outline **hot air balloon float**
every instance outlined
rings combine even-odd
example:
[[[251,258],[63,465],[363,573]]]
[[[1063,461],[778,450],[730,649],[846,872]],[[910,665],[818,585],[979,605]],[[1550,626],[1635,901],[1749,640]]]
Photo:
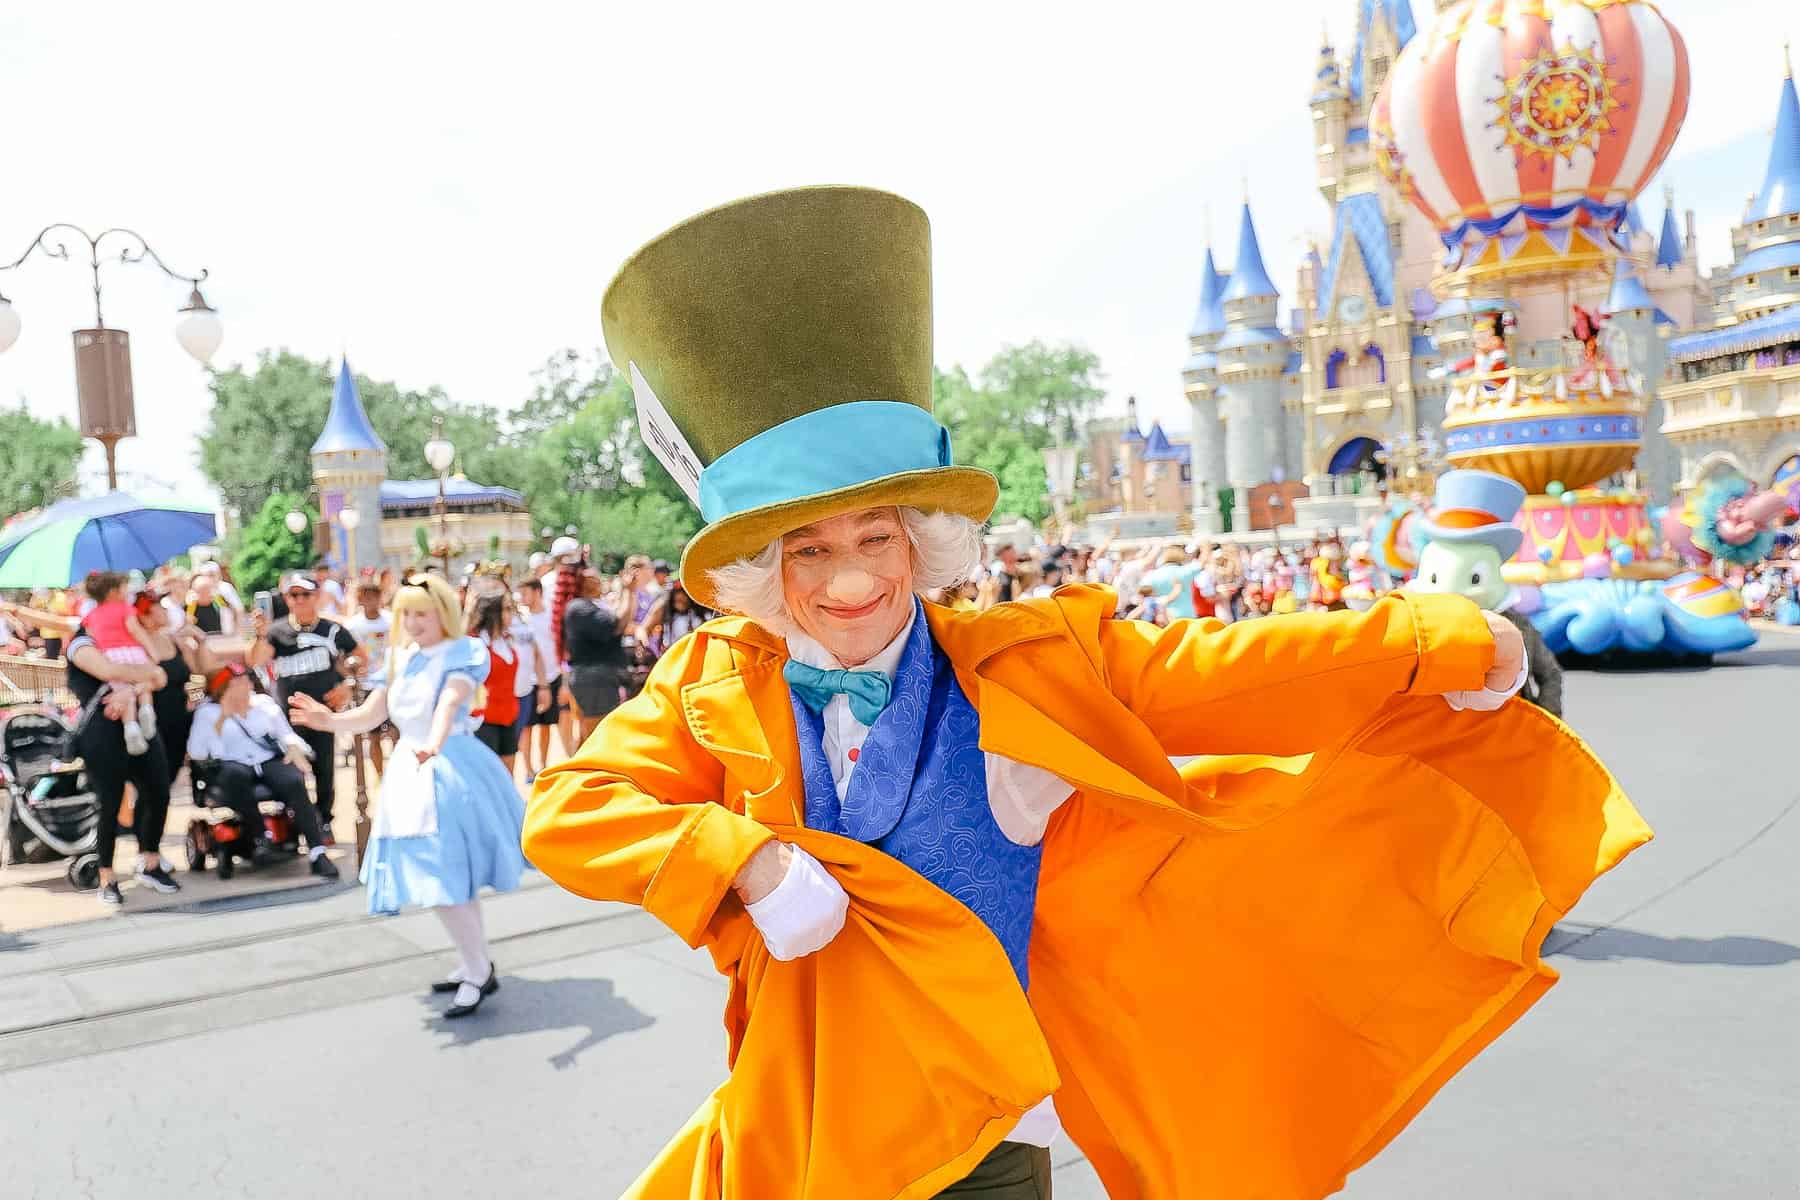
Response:
[[[1432,284],[1439,301],[1432,334],[1450,373],[1442,421],[1447,464],[1506,475],[1529,493],[1514,522],[1525,534],[1502,576],[1517,589],[1516,601],[1559,655],[1655,654],[1688,657],[1741,649],[1755,641],[1736,592],[1664,555],[1647,495],[1617,485],[1636,460],[1652,385],[1608,351],[1603,318],[1571,302],[1576,290],[1602,288],[1631,250],[1625,229],[1629,207],[1668,155],[1687,113],[1688,59],[1681,35],[1649,0],[1463,0],[1440,11],[1432,29],[1403,48],[1373,106],[1369,128],[1377,167],[1437,228],[1446,253]],[[1402,508],[1385,513],[1374,534],[1378,560],[1392,573],[1418,560],[1411,515]]]

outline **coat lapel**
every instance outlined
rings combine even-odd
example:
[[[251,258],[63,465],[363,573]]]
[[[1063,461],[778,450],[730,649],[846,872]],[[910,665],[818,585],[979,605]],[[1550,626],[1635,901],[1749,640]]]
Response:
[[[1077,789],[1126,804],[1133,816],[1178,833],[1193,832],[1197,819],[1181,803],[1185,790],[1177,772],[1146,730],[1142,738],[1149,746],[1126,746],[1120,732],[1142,727],[1109,692],[1093,693],[1094,672],[1086,670],[1081,651],[1072,644],[1059,645],[1046,654],[1027,644],[1047,639],[1069,640],[1067,630],[1050,612],[1036,606],[1006,605],[980,613],[958,613],[928,604],[925,610],[935,638],[954,664],[966,694],[972,696],[981,715],[981,749],[1053,773]],[[1103,749],[1071,732],[1071,720],[1051,715],[1002,679],[1024,676],[1045,696],[1058,696],[1084,710],[1093,723],[1108,730]],[[1021,661],[1009,662],[1007,652],[1017,648]]]
[[[786,648],[770,634],[745,619],[731,619],[704,626],[692,636],[709,638],[702,678],[680,688],[685,718],[697,743],[713,755],[742,783],[742,811],[769,826],[804,826],[805,797],[802,770],[788,687],[781,674]]]

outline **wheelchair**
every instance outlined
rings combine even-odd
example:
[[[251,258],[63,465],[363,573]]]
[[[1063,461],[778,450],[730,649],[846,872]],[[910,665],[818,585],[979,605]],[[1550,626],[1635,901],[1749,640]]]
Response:
[[[220,881],[232,879],[238,860],[251,860],[259,834],[265,834],[268,846],[286,858],[299,854],[299,835],[292,811],[278,800],[259,778],[252,790],[263,825],[262,830],[246,830],[237,812],[228,804],[218,778],[223,764],[218,759],[189,760],[189,769],[194,805],[204,811],[202,816],[190,821],[183,839],[190,871],[204,871],[210,858]]]

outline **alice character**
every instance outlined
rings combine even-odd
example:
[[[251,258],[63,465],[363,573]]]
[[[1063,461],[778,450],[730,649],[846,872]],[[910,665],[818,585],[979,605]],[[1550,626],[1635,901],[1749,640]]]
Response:
[[[483,887],[503,892],[516,889],[526,865],[519,844],[525,808],[515,783],[499,759],[473,732],[470,714],[476,691],[487,676],[491,658],[484,643],[466,636],[456,593],[439,576],[420,574],[407,579],[392,603],[395,619],[384,672],[370,681],[371,694],[357,707],[339,713],[298,692],[289,699],[293,724],[333,732],[364,733],[390,721],[399,735],[382,779],[374,827],[361,870],[370,914],[393,914],[408,906],[430,907],[439,916],[460,956],[458,967],[431,990],[453,994],[445,1018],[471,1016],[500,985],[486,939],[478,895]]]

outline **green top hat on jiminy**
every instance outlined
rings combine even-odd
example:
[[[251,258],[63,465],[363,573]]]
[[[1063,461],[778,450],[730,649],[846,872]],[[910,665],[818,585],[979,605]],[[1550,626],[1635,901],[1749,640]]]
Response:
[[[698,477],[684,480],[708,524],[687,544],[681,565],[684,588],[702,605],[714,601],[708,571],[755,554],[794,528],[867,507],[899,504],[987,520],[997,499],[997,482],[986,470],[953,466],[948,431],[932,417],[932,325],[929,224],[922,209],[901,197],[867,188],[819,187],[772,193],[727,204],[687,220],[645,245],[626,261],[605,292],[602,309],[605,344],[614,363],[633,372],[635,388],[649,390],[689,452],[673,452]],[[668,465],[670,433],[646,427],[646,441]]]

